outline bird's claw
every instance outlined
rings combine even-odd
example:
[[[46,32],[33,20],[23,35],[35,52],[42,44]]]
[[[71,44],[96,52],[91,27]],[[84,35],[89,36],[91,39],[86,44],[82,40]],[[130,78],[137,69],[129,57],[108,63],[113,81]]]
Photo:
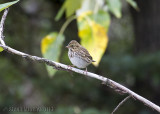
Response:
[[[83,73],[85,74],[83,75],[87,75],[87,71],[88,73],[87,69],[86,67],[86,69]]]

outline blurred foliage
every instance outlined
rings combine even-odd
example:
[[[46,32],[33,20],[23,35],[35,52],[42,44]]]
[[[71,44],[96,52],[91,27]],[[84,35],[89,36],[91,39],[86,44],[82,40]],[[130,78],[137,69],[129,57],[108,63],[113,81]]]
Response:
[[[44,106],[48,107],[53,106],[56,110],[52,112],[24,112],[24,114],[64,114],[62,113],[69,114],[106,114],[110,113],[125,96],[119,95],[109,88],[102,84],[97,80],[85,77],[76,73],[72,73],[64,71],[58,71],[53,78],[49,77],[44,64],[36,63],[8,53],[4,51],[0,53],[0,112],[4,114],[18,114],[18,112],[2,112],[3,107],[18,106],[28,106],[32,107],[37,106]],[[141,95],[157,104],[160,104],[159,98],[160,94],[159,87],[160,89],[160,52],[148,53],[142,53],[139,55],[134,54],[134,36],[132,28],[132,20],[126,4],[122,2],[122,11],[124,13],[121,19],[111,18],[110,27],[108,34],[110,41],[108,44],[108,48],[103,57],[98,67],[96,68],[91,65],[88,67],[88,71],[103,75],[116,81],[122,84]],[[16,49],[33,55],[42,56],[40,48],[41,46],[41,39],[51,32],[60,30],[61,27],[65,20],[63,16],[58,22],[53,21],[62,3],[58,0],[22,0],[11,7],[6,21],[4,33],[6,44]],[[130,99],[118,110],[117,114],[156,114],[156,112],[145,106],[143,103]],[[63,64],[71,64],[67,55],[67,51],[64,46],[71,40],[74,39],[79,40],[78,38],[76,22],[74,20],[68,27],[64,33],[66,38],[64,44],[62,47],[62,52],[59,59]],[[0,3],[9,2],[9,0],[2,0]]]

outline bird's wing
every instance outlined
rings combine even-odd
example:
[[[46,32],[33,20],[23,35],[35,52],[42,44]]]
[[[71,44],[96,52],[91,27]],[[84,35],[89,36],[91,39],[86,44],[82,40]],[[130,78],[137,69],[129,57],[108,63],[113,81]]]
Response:
[[[83,47],[82,46],[80,52],[83,57],[86,57],[93,62],[95,61],[91,59],[93,58],[92,57],[87,50]]]

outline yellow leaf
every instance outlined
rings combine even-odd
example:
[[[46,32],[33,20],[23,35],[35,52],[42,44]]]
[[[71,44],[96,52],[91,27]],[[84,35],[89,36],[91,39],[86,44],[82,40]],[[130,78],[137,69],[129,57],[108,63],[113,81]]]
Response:
[[[0,52],[4,51],[3,50],[2,46],[1,48],[0,46]]]
[[[55,37],[54,39],[51,35],[47,35],[46,37],[42,39],[41,44],[41,48],[42,54],[44,54],[52,43],[53,41],[54,43]]]
[[[97,19],[100,17],[94,18],[97,16],[98,16],[102,15],[102,13],[98,15],[94,15],[93,13],[89,11],[90,12],[85,12],[81,15],[78,18],[78,22],[79,36],[81,39],[81,45],[85,47],[89,52],[93,58],[96,62],[92,63],[96,66],[98,66],[101,59],[107,47],[108,41],[107,31],[108,31],[109,24],[107,19],[110,19],[108,18],[104,19],[104,21],[101,19]],[[105,15],[107,14],[103,14],[103,17]],[[101,22],[98,21],[102,20],[101,21]],[[102,24],[103,23],[105,24]]]

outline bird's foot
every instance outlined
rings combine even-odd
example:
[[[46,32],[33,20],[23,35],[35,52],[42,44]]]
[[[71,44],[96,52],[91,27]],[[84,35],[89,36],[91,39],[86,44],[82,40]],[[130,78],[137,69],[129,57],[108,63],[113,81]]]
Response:
[[[86,69],[83,73],[85,74],[83,75],[87,75],[87,67]]]

